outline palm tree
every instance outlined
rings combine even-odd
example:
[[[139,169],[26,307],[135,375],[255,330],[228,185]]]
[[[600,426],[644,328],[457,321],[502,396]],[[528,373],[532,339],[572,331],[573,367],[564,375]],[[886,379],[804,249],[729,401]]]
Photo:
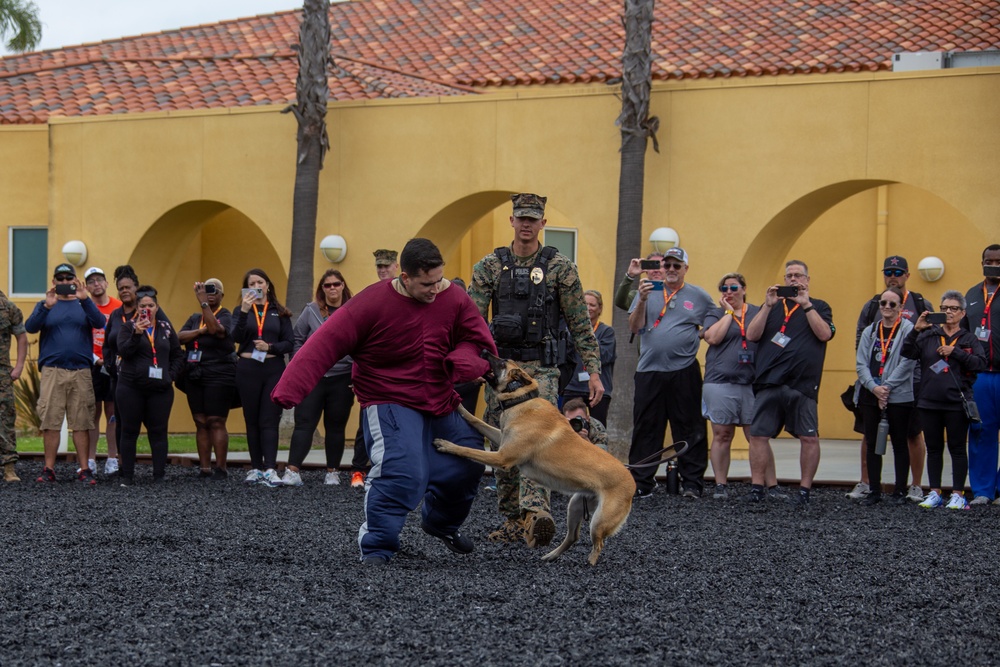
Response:
[[[626,38],[623,56],[622,89],[622,111],[616,122],[621,131],[622,141],[620,152],[619,209],[617,225],[615,278],[619,281],[628,268],[631,258],[639,256],[641,247],[644,180],[644,162],[648,137],[654,137],[654,149],[658,150],[654,134],[660,121],[655,117],[648,117],[651,85],[651,40],[654,0],[625,0],[624,19]],[[626,313],[615,307],[613,311],[613,325],[616,332],[618,353],[614,376],[615,397],[609,416],[608,433],[613,452],[620,454],[628,451],[632,419],[630,407],[634,398],[633,378],[639,353],[635,344],[630,344]]]
[[[305,0],[298,49],[298,72],[296,86],[296,102],[284,110],[293,112],[298,124],[297,137],[297,162],[293,198],[293,211],[287,303],[296,315],[312,297],[319,176],[329,144],[325,120],[329,95],[327,67],[330,62],[330,40],[329,3],[325,0]]]
[[[41,40],[42,26],[39,17],[39,11],[37,6],[29,0],[0,0],[0,38],[5,39],[10,36],[4,45],[8,51],[15,52],[29,51],[35,48]]]

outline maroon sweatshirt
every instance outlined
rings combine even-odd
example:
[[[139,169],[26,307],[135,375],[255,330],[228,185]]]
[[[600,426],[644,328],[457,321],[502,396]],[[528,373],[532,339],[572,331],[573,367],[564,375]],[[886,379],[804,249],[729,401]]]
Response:
[[[353,386],[362,408],[375,404],[393,403],[437,416],[451,413],[461,401],[453,384],[477,379],[490,367],[479,355],[484,348],[495,354],[496,348],[486,322],[467,293],[451,285],[440,291],[432,303],[423,303],[397,292],[391,280],[370,285],[335,311],[294,356],[271,395],[273,402],[285,408],[296,406],[310,392],[333,363],[347,355],[354,359]]]

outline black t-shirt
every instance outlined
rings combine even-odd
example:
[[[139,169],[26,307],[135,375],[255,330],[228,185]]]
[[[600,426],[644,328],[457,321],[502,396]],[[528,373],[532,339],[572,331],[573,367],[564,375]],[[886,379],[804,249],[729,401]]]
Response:
[[[807,314],[794,301],[779,299],[778,303],[770,309],[762,336],[758,343],[755,368],[754,392],[770,386],[788,386],[815,400],[818,396],[826,349],[826,342],[820,341],[812,331],[807,319]],[[835,334],[831,307],[824,301],[810,298],[813,307]],[[788,341],[782,348],[773,340],[784,324]],[[789,311],[790,316],[785,326],[785,308]]]
[[[232,325],[232,315],[226,308],[221,308],[216,315],[216,319],[226,332],[225,337],[220,337],[205,333],[193,341],[184,344],[186,352],[196,349],[202,351],[201,362],[213,362],[227,359],[233,354],[235,346],[231,331]],[[180,331],[192,331],[201,328],[203,320],[202,312],[198,312],[189,317]]]

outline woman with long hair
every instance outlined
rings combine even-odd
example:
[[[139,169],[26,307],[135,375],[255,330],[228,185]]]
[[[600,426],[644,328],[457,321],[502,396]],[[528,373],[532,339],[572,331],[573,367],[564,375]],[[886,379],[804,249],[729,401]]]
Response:
[[[322,412],[325,434],[326,473],[325,484],[336,485],[340,483],[338,470],[345,447],[345,429],[354,401],[351,385],[352,359],[348,356],[337,361],[324,375],[316,386],[295,408],[295,425],[291,439],[288,465],[282,481],[287,486],[302,486],[300,468],[311,447],[314,434]],[[316,288],[315,299],[304,308],[294,327],[294,348],[297,352],[310,336],[320,328],[353,294],[340,270],[330,268],[322,275]]]
[[[246,423],[247,440],[252,468],[244,482],[275,487],[282,483],[276,469],[276,460],[278,448],[278,428],[282,410],[271,401],[270,395],[285,368],[285,355],[293,351],[293,331],[290,311],[281,304],[276,295],[273,283],[262,269],[252,268],[243,277],[240,305],[234,315],[232,334],[237,346],[238,358],[236,372],[236,381]]]

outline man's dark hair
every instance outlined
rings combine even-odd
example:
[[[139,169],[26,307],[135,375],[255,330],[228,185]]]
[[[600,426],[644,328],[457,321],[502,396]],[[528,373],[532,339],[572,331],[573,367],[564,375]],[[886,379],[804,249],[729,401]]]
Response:
[[[984,249],[982,255],[982,260],[985,260],[985,256],[988,251],[1000,251],[1000,244],[991,244]]]
[[[589,408],[583,398],[579,397],[574,397],[567,400],[563,405],[562,411],[564,415],[575,410],[583,409],[588,416],[590,413]]]
[[[410,276],[414,276],[422,271],[426,272],[444,265],[444,260],[437,246],[428,239],[420,238],[414,238],[406,243],[399,256],[400,269]]]

